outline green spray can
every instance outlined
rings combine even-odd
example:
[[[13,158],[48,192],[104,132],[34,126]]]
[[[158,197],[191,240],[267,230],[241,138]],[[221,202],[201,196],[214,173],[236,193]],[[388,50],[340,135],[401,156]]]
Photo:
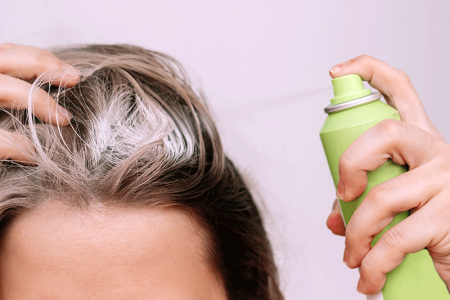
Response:
[[[361,77],[357,75],[348,75],[331,80],[335,94],[330,105],[324,109],[328,116],[320,132],[321,139],[336,189],[339,180],[338,167],[340,157],[349,146],[355,140],[364,132],[384,119],[392,119],[401,120],[397,110],[379,100],[381,96],[380,92],[373,93],[364,87]],[[424,249],[416,253],[408,254],[402,263],[395,269],[387,274],[386,282],[381,292],[374,295],[367,296],[367,300],[450,300],[450,296],[444,283],[435,269],[431,258],[427,250]],[[355,210],[361,203],[372,188],[377,185],[407,171],[407,167],[398,165],[389,160],[376,170],[368,172],[368,183],[366,189],[362,195],[350,202],[339,201],[342,215],[346,226]],[[409,212],[404,212],[396,215],[394,219],[372,242],[372,248],[385,231],[409,216]]]

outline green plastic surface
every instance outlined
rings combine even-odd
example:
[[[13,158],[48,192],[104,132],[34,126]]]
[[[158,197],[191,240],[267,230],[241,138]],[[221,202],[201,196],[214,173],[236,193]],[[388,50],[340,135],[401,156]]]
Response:
[[[367,130],[386,118],[400,120],[398,112],[393,108],[378,100],[363,105],[332,113],[327,118],[321,130],[320,135],[331,172],[336,187],[339,180],[338,168],[339,158],[351,143]],[[425,249],[413,254],[408,254],[402,263],[395,269],[387,274],[387,280],[382,290],[383,300],[449,300],[450,296],[444,283],[435,269],[429,252]],[[349,202],[339,201],[346,226],[352,215],[373,187],[407,171],[407,167],[398,165],[389,160],[376,170],[368,173],[368,186],[362,195],[353,201]],[[333,79],[333,84],[337,98],[344,97],[351,98],[365,90],[360,77],[356,75],[349,76],[343,80]],[[395,216],[394,220],[378,235],[373,239],[372,248],[384,232],[407,217],[410,212],[404,212]],[[361,80],[361,85],[355,83]]]
[[[370,95],[371,91],[368,89],[364,89],[364,85],[360,76],[353,74],[349,75],[332,79],[332,83],[334,92],[334,97],[331,101],[331,104],[334,105],[364,97]]]

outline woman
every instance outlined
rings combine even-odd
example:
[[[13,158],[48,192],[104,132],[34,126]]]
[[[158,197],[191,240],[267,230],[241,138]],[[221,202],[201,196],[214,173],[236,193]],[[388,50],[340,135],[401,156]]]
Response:
[[[271,249],[259,212],[240,174],[224,153],[217,130],[206,106],[191,88],[182,68],[175,60],[163,54],[128,45],[100,45],[63,49],[54,54],[35,48],[4,44],[0,49],[0,97],[4,109],[0,116],[1,140],[0,215],[2,235],[0,255],[0,296],[2,300],[17,299],[282,299]],[[36,79],[32,85],[25,81]]]

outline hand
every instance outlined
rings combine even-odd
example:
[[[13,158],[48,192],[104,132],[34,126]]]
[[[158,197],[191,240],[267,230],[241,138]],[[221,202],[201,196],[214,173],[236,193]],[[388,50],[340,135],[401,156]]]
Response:
[[[373,188],[355,212],[345,230],[338,206],[330,215],[327,221],[328,226],[335,234],[346,234],[346,248],[344,252],[344,260],[350,268],[361,267],[358,290],[366,294],[376,293],[384,286],[385,275],[399,265],[406,255],[427,248],[442,279],[450,286],[450,147],[428,118],[418,96],[406,74],[391,67],[380,61],[368,56],[361,56],[336,66],[329,71],[333,78],[351,74],[357,74],[382,93],[389,104],[397,108],[403,121],[385,120],[364,133],[345,151],[341,158],[339,168],[340,180],[338,184],[337,197],[345,201],[352,201],[365,190],[367,182],[367,171],[375,170],[389,159],[400,165],[408,164],[409,171]],[[374,236],[381,232],[393,219],[396,213],[411,210],[411,216],[388,230],[371,250],[370,244]]]
[[[79,73],[76,69],[60,60],[53,54],[47,51],[32,47],[9,44],[2,44],[0,47],[0,107],[19,110],[27,108],[29,95],[32,85],[24,80],[28,80],[36,78],[45,73],[49,73],[50,75],[47,82],[53,85],[61,85],[69,87],[73,86],[78,83],[80,77]],[[57,125],[63,126],[69,124],[71,115],[42,89],[36,89],[31,102],[33,114],[42,121]],[[0,160],[10,159],[24,163],[30,163],[29,156],[30,143],[28,139],[21,135],[0,129]]]
[[[404,72],[397,70],[383,62],[369,56],[364,55],[339,64],[330,69],[330,76],[334,78],[352,74],[358,74],[373,87],[380,91],[387,103],[397,109],[403,121],[421,128],[429,133],[439,139],[444,140],[442,136],[434,126],[428,117],[422,104],[408,77]],[[327,227],[335,234],[345,236],[345,226],[340,213],[340,209],[336,198],[334,202],[332,211],[327,220]]]

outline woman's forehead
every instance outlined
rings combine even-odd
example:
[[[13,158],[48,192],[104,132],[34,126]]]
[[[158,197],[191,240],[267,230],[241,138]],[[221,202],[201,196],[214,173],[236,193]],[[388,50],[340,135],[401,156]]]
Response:
[[[176,209],[98,207],[85,212],[77,212],[57,201],[49,201],[35,209],[23,214],[11,222],[3,236],[0,255],[1,294],[7,296],[15,296],[19,299],[31,299],[30,297],[61,299],[134,299],[158,297],[165,299],[201,299],[200,296],[208,298],[222,289],[206,259],[207,242],[203,230],[184,213]],[[35,295],[36,291],[40,291],[41,295]]]

